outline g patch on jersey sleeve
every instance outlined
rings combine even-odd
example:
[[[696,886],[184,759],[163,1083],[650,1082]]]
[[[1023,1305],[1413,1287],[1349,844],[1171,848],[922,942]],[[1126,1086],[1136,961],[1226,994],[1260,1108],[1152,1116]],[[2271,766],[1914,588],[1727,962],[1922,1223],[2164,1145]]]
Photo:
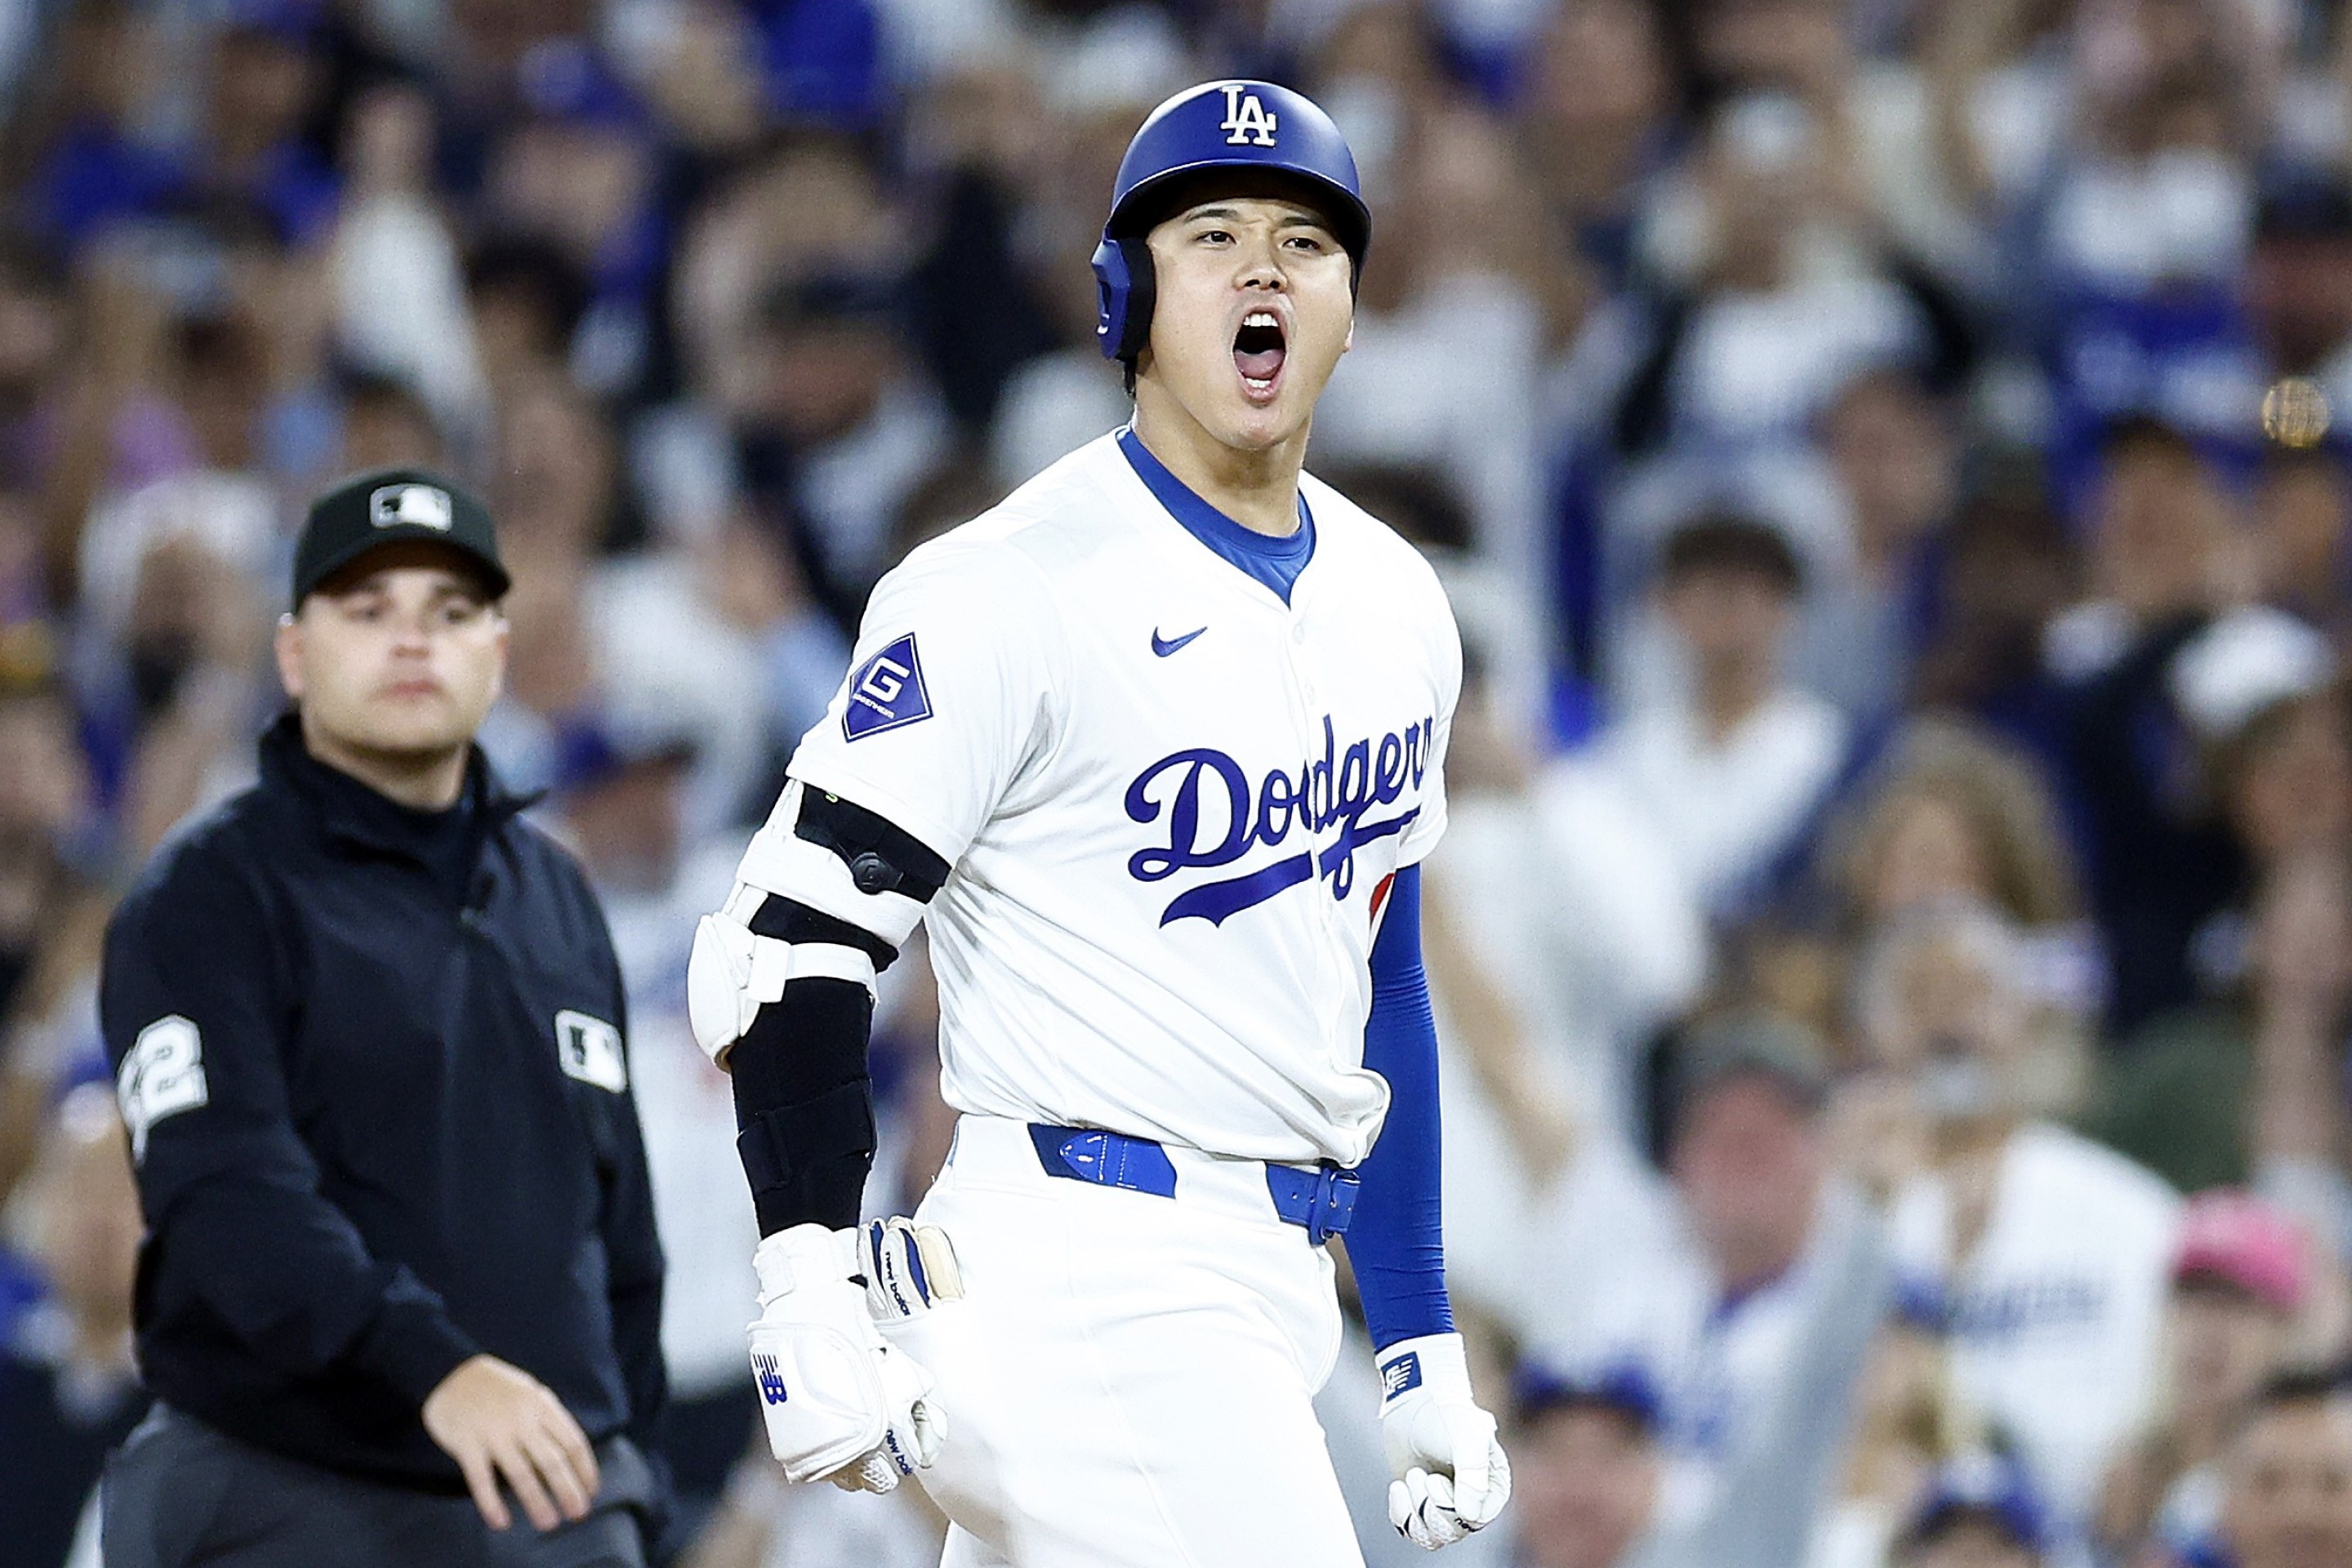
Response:
[[[843,722],[845,740],[853,742],[869,735],[915,723],[932,716],[913,634],[909,633],[892,642],[874,655],[852,675]]]

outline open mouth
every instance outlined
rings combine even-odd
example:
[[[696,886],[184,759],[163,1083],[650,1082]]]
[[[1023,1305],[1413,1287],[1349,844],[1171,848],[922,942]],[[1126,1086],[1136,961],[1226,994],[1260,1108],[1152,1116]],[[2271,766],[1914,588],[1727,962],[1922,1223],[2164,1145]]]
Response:
[[[1256,395],[1271,395],[1286,355],[1284,331],[1274,311],[1260,310],[1246,315],[1235,336],[1233,352],[1234,362],[1247,391]]]

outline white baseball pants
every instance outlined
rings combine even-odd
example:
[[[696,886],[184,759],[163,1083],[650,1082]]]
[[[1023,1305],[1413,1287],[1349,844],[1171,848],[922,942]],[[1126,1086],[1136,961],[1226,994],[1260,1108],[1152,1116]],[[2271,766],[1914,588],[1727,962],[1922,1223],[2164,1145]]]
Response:
[[[1261,1163],[1168,1149],[1178,1176],[1172,1198],[1047,1175],[1024,1122],[967,1115],[960,1121],[952,1156],[917,1216],[945,1230],[959,1258],[966,1295],[886,1331],[935,1377],[950,1430],[940,1459],[920,1480],[952,1522],[942,1568],[1363,1568],[1311,1398],[1329,1373],[1342,1337],[1330,1257],[1273,1211]]]

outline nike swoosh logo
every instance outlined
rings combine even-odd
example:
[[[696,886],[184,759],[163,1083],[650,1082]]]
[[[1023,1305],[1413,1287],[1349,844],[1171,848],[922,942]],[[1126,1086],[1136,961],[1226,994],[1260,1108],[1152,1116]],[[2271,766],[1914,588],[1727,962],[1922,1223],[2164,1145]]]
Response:
[[[1203,634],[1206,629],[1205,626],[1187,634],[1171,639],[1164,638],[1154,630],[1151,640],[1152,650],[1158,657],[1166,658],[1181,649]]]

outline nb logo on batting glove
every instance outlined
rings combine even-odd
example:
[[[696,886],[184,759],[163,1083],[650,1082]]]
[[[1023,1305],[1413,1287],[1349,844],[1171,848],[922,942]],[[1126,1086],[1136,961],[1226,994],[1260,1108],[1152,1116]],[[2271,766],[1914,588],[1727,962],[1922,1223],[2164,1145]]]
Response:
[[[1385,1363],[1380,1370],[1386,1398],[1392,1398],[1421,1385],[1423,1380],[1419,1358],[1415,1352],[1408,1352]]]
[[[758,1384],[763,1402],[769,1405],[782,1405],[787,1403],[789,1396],[786,1385],[779,1369],[777,1359],[772,1355],[756,1355],[752,1359]]]

